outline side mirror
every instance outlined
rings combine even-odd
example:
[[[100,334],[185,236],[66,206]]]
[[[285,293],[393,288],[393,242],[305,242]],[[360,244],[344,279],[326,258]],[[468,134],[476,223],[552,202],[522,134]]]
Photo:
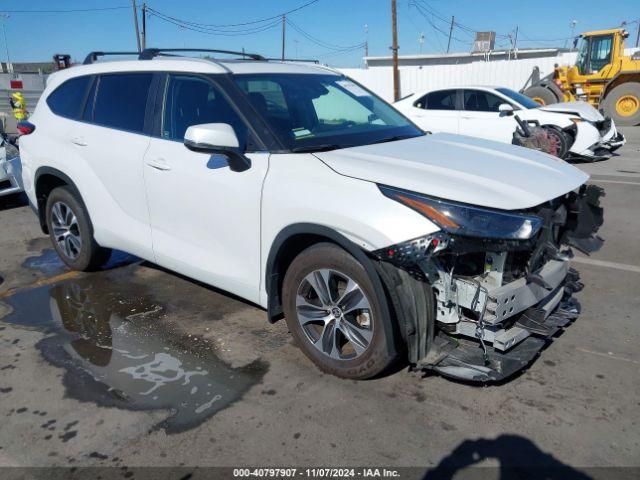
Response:
[[[514,110],[513,106],[507,103],[503,103],[499,105],[498,110],[501,115],[508,115],[506,116],[513,115]]]
[[[232,126],[225,123],[212,123],[208,124],[201,124],[188,127],[185,133],[184,140],[184,145],[189,149],[196,152],[212,154],[221,154],[227,156],[230,169],[237,172],[245,171],[251,167],[251,162],[240,149],[239,141]]]

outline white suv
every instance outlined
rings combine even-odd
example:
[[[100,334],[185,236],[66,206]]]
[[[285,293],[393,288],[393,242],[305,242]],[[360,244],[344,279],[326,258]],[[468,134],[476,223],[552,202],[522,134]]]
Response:
[[[527,365],[551,336],[577,316],[577,305],[569,296],[581,287],[568,263],[571,245],[588,252],[602,243],[595,233],[602,221],[599,187],[585,186],[588,176],[559,159],[520,147],[447,134],[425,134],[399,112],[354,81],[321,66],[269,61],[253,54],[237,60],[197,59],[165,55],[166,50],[148,49],[133,61],[94,62],[98,54],[90,54],[84,64],[53,74],[20,140],[25,190],[45,232],[50,234],[54,247],[70,269],[89,270],[105,263],[111,249],[123,250],[200,281],[211,284],[266,308],[271,322],[284,317],[301,350],[323,370],[347,378],[367,378],[382,373],[396,358],[455,377],[478,381],[500,380]]]

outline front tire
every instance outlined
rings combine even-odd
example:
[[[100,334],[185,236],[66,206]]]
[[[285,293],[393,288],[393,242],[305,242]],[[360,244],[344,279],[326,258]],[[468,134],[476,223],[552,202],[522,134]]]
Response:
[[[100,247],[93,237],[93,231],[89,216],[84,205],[70,188],[65,186],[53,189],[47,199],[45,214],[46,221],[51,240],[55,250],[66,265],[73,270],[84,271],[91,271],[101,266],[109,260],[111,250]]]
[[[296,257],[285,274],[282,293],[286,321],[291,333],[301,350],[323,371],[342,378],[355,379],[366,379],[378,375],[390,366],[397,357],[387,300],[376,295],[374,283],[361,263],[344,250],[330,243],[321,243],[308,248]]]
[[[567,134],[563,132],[560,128],[553,126],[543,126],[542,128],[544,129],[547,135],[553,143],[555,150],[554,155],[562,159],[566,158],[570,148],[570,140]]]

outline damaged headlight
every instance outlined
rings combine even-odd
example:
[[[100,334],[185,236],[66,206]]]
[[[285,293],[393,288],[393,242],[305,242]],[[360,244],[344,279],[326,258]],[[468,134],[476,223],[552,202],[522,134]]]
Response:
[[[453,202],[434,198],[386,186],[378,185],[384,195],[409,207],[428,218],[436,224],[443,230],[449,233],[466,236],[498,239],[525,240],[533,238],[542,226],[542,220],[539,216],[508,213]]]

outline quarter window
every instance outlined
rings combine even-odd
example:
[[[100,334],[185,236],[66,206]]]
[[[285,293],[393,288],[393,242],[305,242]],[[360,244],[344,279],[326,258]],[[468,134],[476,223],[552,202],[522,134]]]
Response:
[[[183,141],[185,133],[188,127],[194,125],[212,123],[226,123],[232,126],[239,140],[240,145],[244,147],[247,136],[247,127],[231,105],[209,80],[199,77],[175,75],[170,75],[166,88],[161,136],[166,139]]]
[[[143,133],[146,106],[153,73],[127,73],[125,74],[112,74],[100,76],[93,114],[93,121],[97,124],[118,129],[139,133]]]
[[[72,119],[78,119],[81,114],[81,110],[84,104],[88,89],[93,80],[93,76],[83,76],[70,79],[63,83],[50,94],[46,101],[53,113],[60,116]]]

